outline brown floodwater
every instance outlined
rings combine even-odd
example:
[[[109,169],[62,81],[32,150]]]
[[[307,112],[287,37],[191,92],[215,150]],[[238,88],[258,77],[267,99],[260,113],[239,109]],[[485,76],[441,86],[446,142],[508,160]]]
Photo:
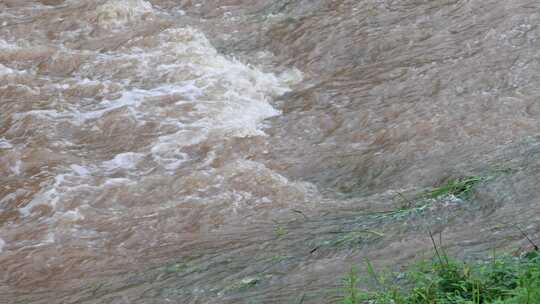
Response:
[[[103,0],[0,0],[0,303],[335,303],[340,277],[353,265],[361,266],[366,257],[377,266],[397,270],[411,260],[432,255],[428,230],[440,236],[444,247],[453,254],[467,258],[485,257],[494,251],[516,253],[531,247],[516,225],[534,239],[540,238],[540,2],[526,0]],[[467,198],[450,195],[430,200],[418,195],[449,180],[476,175],[484,179]]]

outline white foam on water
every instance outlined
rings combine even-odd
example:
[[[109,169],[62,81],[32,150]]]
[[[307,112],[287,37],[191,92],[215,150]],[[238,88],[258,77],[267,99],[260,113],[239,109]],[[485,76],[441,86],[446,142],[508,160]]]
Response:
[[[21,164],[22,164],[21,160],[17,159],[13,165],[11,167],[10,165],[10,170],[16,175],[20,175],[21,173]]]
[[[77,203],[93,205],[91,201],[100,199],[122,187],[135,185],[147,171],[139,172],[141,162],[147,157],[151,157],[163,174],[172,174],[191,158],[185,148],[203,143],[209,139],[226,139],[232,137],[264,136],[264,120],[280,114],[270,103],[273,98],[290,90],[290,86],[302,80],[301,72],[293,69],[278,75],[267,73],[232,58],[219,54],[202,32],[192,28],[176,28],[162,31],[156,38],[157,43],[126,46],[95,56],[74,73],[70,81],[83,85],[105,85],[102,93],[106,94],[109,86],[115,91],[100,102],[89,98],[88,102],[67,104],[57,110],[36,110],[12,115],[16,120],[31,115],[46,119],[52,123],[67,122],[83,130],[101,132],[101,126],[112,120],[118,121],[125,118],[125,111],[118,111],[118,118],[112,112],[124,107],[138,125],[157,122],[164,132],[156,131],[156,137],[146,147],[138,147],[136,152],[123,152],[113,156],[109,160],[86,158],[83,164],[70,164],[66,171],[57,174],[53,182],[34,197],[27,205],[20,209],[22,216],[30,215],[32,208],[38,205],[49,205],[56,214],[54,219],[70,222],[84,219],[84,215],[73,204],[73,199],[77,198]],[[97,10],[103,26],[122,24],[152,11],[152,7],[147,1],[109,1]],[[119,175],[118,170],[128,170],[129,178]],[[55,84],[57,90],[68,89]],[[208,155],[215,155],[213,150]],[[208,161],[199,164],[207,165]]]
[[[120,184],[131,184],[135,183],[131,180],[127,178],[108,178],[103,184],[103,186],[116,186]]]
[[[152,6],[149,2],[141,0],[111,0],[101,5],[96,10],[99,26],[108,27],[122,25],[135,19],[143,15],[154,11]]]
[[[1,199],[0,200],[0,204],[6,204],[16,199],[17,197],[16,193],[10,193],[6,195]]]
[[[46,239],[41,243],[42,245],[51,244],[55,242],[55,236],[54,232],[49,232],[47,235]]]
[[[237,60],[228,58],[218,53],[202,33],[192,28],[168,29],[160,34],[161,41],[158,52],[174,55],[179,60],[168,64],[167,68],[171,71],[177,70],[181,73],[185,73],[186,67],[196,76],[197,90],[192,90],[197,93],[189,97],[196,102],[197,108],[206,117],[192,125],[215,131],[223,131],[226,135],[243,137],[262,135],[263,133],[260,129],[260,122],[270,117],[281,114],[269,104],[269,99],[274,96],[280,95],[290,90],[289,85],[301,80],[301,73],[297,70],[285,73],[283,79],[271,73],[265,73],[253,67],[244,64]],[[159,58],[152,52],[147,52],[143,60],[153,60],[150,58]],[[180,85],[186,87],[185,83]]]
[[[21,96],[30,96],[29,103],[40,98],[34,105],[15,107],[9,114],[14,132],[29,126],[45,136],[47,153],[41,153],[38,146],[34,162],[38,164],[51,153],[58,153],[58,165],[41,167],[42,173],[24,194],[10,193],[1,199],[0,203],[12,203],[28,196],[31,200],[19,209],[23,220],[15,224],[24,227],[23,231],[39,229],[40,240],[33,240],[36,234],[28,234],[28,240],[6,238],[11,248],[57,243],[63,247],[72,238],[91,246],[94,238],[97,246],[109,236],[85,229],[106,219],[128,220],[135,215],[148,216],[149,211],[164,210],[178,206],[186,201],[213,204],[229,200],[229,194],[241,201],[258,201],[255,192],[235,190],[226,180],[244,167],[228,165],[229,176],[223,176],[215,166],[222,160],[220,153],[223,142],[232,137],[265,136],[264,120],[281,114],[271,103],[273,98],[290,90],[290,86],[301,80],[301,72],[293,69],[278,75],[270,73],[219,53],[201,31],[191,28],[165,29],[158,34],[136,37],[118,47],[103,53],[85,49],[86,45],[99,44],[100,36],[111,38],[121,30],[127,32],[144,20],[160,17],[147,0],[110,0],[81,18],[81,28],[54,34],[64,45],[53,46],[64,54],[73,55],[75,69],[68,75],[52,77],[35,69],[24,70],[15,65],[8,67],[0,63],[0,79],[20,81]],[[6,54],[30,47],[24,39],[15,42],[0,39],[0,51]],[[29,164],[12,159],[4,169],[18,175],[27,173]],[[157,197],[147,197],[142,192],[157,183],[164,186]],[[184,183],[182,174],[200,170],[192,183]],[[14,148],[9,141],[1,138],[0,150]],[[182,190],[171,186],[174,180],[175,185],[185,185],[187,195],[175,195]],[[270,195],[259,200],[265,204],[271,203],[274,198]],[[261,171],[264,167],[250,166],[245,172]],[[0,252],[5,249],[5,242],[0,238]],[[17,143],[16,148],[24,151],[26,145]],[[81,50],[69,49],[82,43]],[[100,233],[110,228],[98,226]],[[208,200],[208,195],[222,198]],[[42,235],[42,224],[48,226]],[[83,225],[78,221],[91,220]],[[224,189],[218,196],[216,189]],[[35,194],[34,186],[41,189]],[[277,177],[270,182],[279,182]],[[94,234],[91,239],[84,236]],[[236,207],[245,208],[245,204]]]
[[[2,64],[0,64],[0,76],[4,76],[12,74],[16,74],[18,72]]]
[[[78,165],[75,164],[70,166],[71,168],[77,175],[82,176],[88,175],[90,172],[87,168],[79,165]]]
[[[98,107],[90,111],[81,111],[77,114],[79,123],[83,124],[91,120],[98,119],[110,111],[126,106],[140,117],[147,115],[149,111],[143,112],[137,109],[147,98],[179,94],[187,100],[196,102],[201,115],[206,118],[191,125],[216,131],[223,130],[228,136],[255,136],[263,134],[259,127],[262,120],[281,114],[269,104],[269,99],[282,94],[290,90],[290,85],[301,80],[301,73],[294,69],[279,76],[269,73],[265,73],[253,67],[244,64],[237,60],[228,58],[218,53],[201,31],[190,28],[176,28],[165,30],[159,34],[159,44],[146,49],[136,46],[126,49],[99,55],[98,60],[102,62],[102,66],[128,66],[136,69],[136,75],[131,75],[139,83],[150,84],[167,75],[166,83],[160,83],[153,88],[125,88],[120,99],[103,101]],[[128,83],[133,82],[129,77],[121,81],[113,79],[119,83]],[[88,65],[83,69],[91,71],[94,65]],[[111,73],[109,82],[115,73]]]
[[[41,205],[47,205],[54,209],[56,206],[60,198],[60,194],[58,190],[62,186],[67,175],[65,174],[60,174],[55,177],[54,184],[49,188],[43,192],[36,194],[30,202],[23,207],[18,209],[23,216],[27,216],[31,214],[31,210],[36,206]]]
[[[145,99],[153,97],[158,97],[163,95],[179,93],[183,94],[187,93],[191,96],[197,96],[199,93],[193,85],[188,83],[189,84],[176,86],[166,85],[148,90],[134,88],[123,91],[120,98],[112,100],[105,100],[96,105],[96,109],[86,111],[82,111],[78,109],[73,109],[71,115],[71,122],[76,124],[81,125],[100,118],[111,111],[125,107],[130,108],[136,115],[143,116],[146,114],[136,109],[139,107]],[[39,113],[44,114],[54,115],[55,113],[50,112],[46,113]]]
[[[93,193],[102,191],[109,187],[116,187],[120,185],[133,184],[133,180],[126,178],[107,177],[104,179],[95,179],[93,175],[103,175],[103,172],[96,166],[87,167],[74,164],[69,167],[71,170],[56,176],[53,183],[43,191],[35,195],[31,201],[23,207],[18,209],[24,217],[31,215],[33,208],[40,205],[49,206],[55,213],[59,212],[61,216],[67,213],[67,217],[73,218],[74,213],[68,213],[72,210],[62,210],[66,207],[64,204],[66,199],[73,199],[79,193]],[[112,162],[116,163],[120,159],[119,165],[127,165],[125,157],[121,156]],[[81,215],[77,217],[84,218],[77,208],[75,211]],[[85,203],[81,201],[81,205]]]
[[[281,73],[279,76],[280,81],[287,84],[288,85],[294,85],[302,81],[303,77],[303,76],[302,72],[298,69],[296,68],[292,68]]]
[[[77,209],[68,211],[63,213],[62,216],[65,219],[71,221],[75,221],[84,220],[85,218],[80,212],[78,208]]]
[[[126,106],[140,122],[160,111],[159,105],[153,105],[153,100],[169,96],[181,96],[182,100],[175,103],[179,108],[176,112],[167,111],[169,117],[160,117],[161,123],[176,124],[179,130],[175,133],[161,136],[152,144],[150,152],[154,160],[167,170],[174,171],[190,158],[182,151],[185,147],[197,144],[206,140],[210,134],[225,137],[263,136],[262,123],[265,119],[281,114],[269,104],[271,98],[287,92],[292,84],[301,81],[302,75],[298,70],[293,69],[278,76],[270,73],[265,73],[256,68],[219,54],[202,32],[189,27],[168,29],[158,35],[158,43],[151,46],[133,46],[102,54],[96,57],[102,67],[127,67],[131,70],[127,78],[119,79],[112,73],[101,76],[102,81],[112,81],[124,87],[120,98],[103,101],[91,109],[85,111],[76,109],[72,112],[76,117],[73,121],[80,125],[92,123],[112,111]],[[194,105],[196,118],[191,118],[180,108],[187,103]],[[103,163],[107,170],[123,166],[118,159]],[[82,82],[93,70],[96,65],[89,64],[83,68]],[[145,85],[145,89],[134,87],[134,81]],[[167,75],[165,82],[155,82]],[[147,11],[147,7],[143,5],[142,11]],[[147,88],[154,82],[154,87]]]
[[[7,40],[0,39],[0,50],[16,50],[20,48],[16,45],[12,43],[5,41]]]
[[[86,122],[100,118],[104,115],[109,112],[126,106],[130,107],[134,107],[138,106],[143,99],[148,95],[148,91],[135,89],[131,91],[125,91],[119,99],[113,100],[104,100],[96,106],[99,108],[91,111],[83,111],[75,110],[73,114],[75,115],[74,120],[76,122],[80,125],[85,124]]]
[[[0,149],[9,149],[13,148],[13,146],[9,141],[4,138],[0,138]]]
[[[137,165],[144,157],[144,155],[140,153],[127,152],[125,153],[117,154],[114,158],[108,161],[103,162],[103,166],[106,170],[111,171],[117,169],[135,169]]]
[[[169,171],[173,171],[179,168],[184,163],[189,160],[189,156],[185,153],[181,151],[183,147],[193,145],[201,142],[206,138],[206,134],[203,132],[197,132],[197,133],[186,131],[181,131],[174,134],[159,137],[158,139],[151,149],[153,159],[167,170]]]

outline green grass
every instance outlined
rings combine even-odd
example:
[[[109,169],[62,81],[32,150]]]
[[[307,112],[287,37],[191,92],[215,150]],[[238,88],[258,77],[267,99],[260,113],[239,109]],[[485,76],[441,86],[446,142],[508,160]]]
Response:
[[[253,277],[247,277],[228,286],[221,292],[223,293],[238,292],[242,292],[254,287],[258,284],[263,280],[263,276],[255,276]]]
[[[342,284],[339,290],[342,295],[340,298],[340,304],[355,304],[361,302],[357,302],[360,298],[361,290],[359,290],[357,286],[358,286],[360,279],[357,268],[353,267],[342,280]]]
[[[400,219],[415,214],[420,214],[431,207],[435,200],[450,196],[454,196],[464,200],[468,200],[476,186],[493,178],[495,175],[489,176],[471,176],[449,180],[444,184],[442,185],[421,193],[411,199],[407,198],[403,194],[398,192],[398,196],[402,199],[402,206],[393,210],[374,213],[369,215],[377,218],[394,219]]]
[[[376,304],[520,304],[540,304],[540,254],[536,251],[531,252],[519,258],[510,256],[494,257],[488,261],[466,262],[450,258],[443,252],[438,251],[435,259],[419,262],[404,273],[394,275],[389,279],[377,273],[372,265],[367,260],[366,275],[361,278],[370,278],[372,283],[370,291],[360,290],[358,286],[361,277],[356,270],[352,270],[344,277],[340,291],[340,304],[359,304],[363,303]]]
[[[399,219],[407,217],[414,214],[419,214],[423,212],[429,208],[433,204],[430,202],[424,203],[414,206],[408,207],[410,206],[402,207],[393,210],[369,214],[375,218],[383,219],[385,218],[398,220]]]
[[[435,199],[443,196],[452,195],[464,199],[468,199],[474,187],[483,182],[487,180],[487,177],[473,176],[471,177],[467,177],[456,179],[451,180],[444,184],[429,191],[425,192],[422,196],[427,198],[431,198]]]
[[[187,265],[186,265],[182,263],[175,263],[165,266],[163,270],[167,273],[177,273],[182,272],[188,268]]]
[[[275,234],[276,238],[280,238],[286,235],[287,234],[287,230],[282,226],[279,225],[274,228],[274,236]]]
[[[333,246],[352,246],[363,243],[369,241],[378,239],[385,236],[383,233],[373,230],[365,229],[360,230],[356,230],[344,233],[343,235],[339,237],[334,241],[330,243]]]

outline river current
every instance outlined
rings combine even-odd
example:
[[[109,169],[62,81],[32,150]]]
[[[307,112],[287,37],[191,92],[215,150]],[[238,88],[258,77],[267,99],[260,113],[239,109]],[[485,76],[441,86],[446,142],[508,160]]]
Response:
[[[99,0],[0,0],[0,303],[333,303],[341,275],[367,258],[390,269],[427,253],[432,245],[426,231],[440,233],[449,252],[468,257],[493,249],[509,251],[528,246],[516,224],[534,238],[539,233],[540,193],[540,5],[537,1],[469,0]],[[423,191],[465,176],[483,177],[470,200],[452,196],[427,202],[416,199]],[[391,213],[407,205],[411,213]]]

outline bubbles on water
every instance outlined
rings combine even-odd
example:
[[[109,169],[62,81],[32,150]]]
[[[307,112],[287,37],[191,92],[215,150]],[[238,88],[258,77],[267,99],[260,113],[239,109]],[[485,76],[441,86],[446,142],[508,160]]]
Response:
[[[13,69],[9,68],[2,64],[0,64],[0,77],[5,76],[7,75],[16,73]]]
[[[117,169],[135,169],[139,161],[141,161],[144,155],[140,153],[127,152],[125,153],[121,153],[117,155],[112,159],[108,161],[103,162],[104,168],[108,171],[113,171]]]
[[[82,252],[97,251],[95,264],[104,263],[100,257],[119,253],[135,255],[149,245],[178,240],[184,234],[216,229],[240,215],[276,209],[305,200],[306,185],[289,181],[261,163],[249,159],[243,140],[265,143],[265,119],[281,114],[271,103],[303,78],[301,72],[292,68],[277,75],[219,53],[200,29],[178,25],[161,27],[162,16],[149,2],[140,0],[105,2],[91,10],[76,12],[77,20],[70,20],[70,14],[66,14],[63,21],[55,24],[70,29],[46,34],[15,44],[0,39],[0,77],[15,83],[1,92],[11,101],[2,105],[1,118],[8,126],[0,139],[0,152],[6,151],[10,154],[0,160],[0,170],[7,175],[10,187],[0,201],[14,215],[6,220],[2,236],[16,250],[45,250],[52,247],[65,248],[75,245]],[[30,271],[32,265],[17,269],[17,275]],[[54,39],[38,40],[54,33]],[[138,35],[139,28],[151,34]],[[111,46],[117,40],[122,43]]]
[[[128,22],[132,22],[146,14],[149,14],[153,12],[152,6],[149,2],[142,0],[110,0],[96,9],[98,26],[99,25],[106,28],[109,27],[120,26]]]
[[[21,160],[19,159],[15,161],[15,164],[10,167],[10,171],[11,170],[13,174],[18,175],[22,174],[21,173]]]
[[[4,138],[0,138],[0,149],[9,149],[13,148],[13,146],[9,141]]]
[[[281,114],[270,103],[273,98],[287,92],[290,87],[302,79],[302,74],[295,68],[276,75],[219,54],[202,32],[190,27],[165,29],[154,36],[135,37],[119,48],[99,53],[83,52],[64,49],[65,55],[50,58],[78,58],[76,64],[51,61],[49,66],[41,66],[41,72],[61,79],[44,85],[28,87],[34,96],[42,96],[46,91],[54,97],[46,107],[22,109],[9,115],[16,122],[28,121],[35,128],[48,126],[40,131],[47,135],[49,150],[60,149],[67,155],[47,171],[48,178],[40,183],[41,189],[18,207],[21,217],[29,219],[41,214],[41,221],[47,221],[48,233],[43,244],[47,243],[53,230],[75,237],[93,229],[80,224],[89,220],[104,221],[120,215],[126,218],[123,225],[129,225],[133,211],[142,214],[185,204],[215,205],[220,218],[264,206],[268,208],[286,196],[291,201],[302,201],[303,186],[292,183],[257,162],[239,160],[215,166],[227,155],[220,155],[224,143],[235,138],[264,136],[264,119]],[[98,8],[98,24],[103,27],[117,27],[153,11],[151,5],[143,1],[110,1]],[[25,163],[10,162],[11,171],[22,173]],[[252,176],[259,180],[237,179],[237,175]],[[145,242],[139,238],[130,242]]]
[[[85,167],[78,165],[74,164],[70,166],[74,173],[80,176],[88,175],[91,172],[86,168]]]
[[[0,50],[14,50],[18,48],[15,44],[9,42],[3,39],[0,39]]]

